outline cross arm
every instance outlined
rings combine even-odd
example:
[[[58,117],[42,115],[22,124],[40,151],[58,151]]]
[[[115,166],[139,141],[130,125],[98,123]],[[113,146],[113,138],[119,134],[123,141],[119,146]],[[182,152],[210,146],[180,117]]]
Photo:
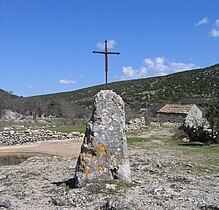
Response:
[[[119,55],[121,53],[119,52],[107,52],[107,54],[115,54]]]
[[[94,53],[105,54],[115,54],[119,55],[121,53],[119,52],[111,52],[97,51],[92,51],[92,53],[96,54]]]
[[[96,53],[102,54],[105,54],[105,52],[101,51],[93,51],[91,52],[95,54]]]

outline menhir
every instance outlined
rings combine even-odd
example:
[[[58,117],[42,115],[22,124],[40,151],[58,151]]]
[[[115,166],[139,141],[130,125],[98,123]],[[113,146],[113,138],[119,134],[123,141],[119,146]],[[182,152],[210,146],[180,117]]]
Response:
[[[125,132],[125,108],[124,103],[121,97],[114,92],[110,90],[101,90],[94,98],[93,113],[91,118],[87,125],[86,132],[83,143],[81,147],[81,151],[77,162],[75,174],[76,185],[78,186],[82,185],[87,182],[94,180],[111,180],[116,179],[120,181],[129,182],[131,181],[131,176],[130,167],[127,148],[127,140]]]

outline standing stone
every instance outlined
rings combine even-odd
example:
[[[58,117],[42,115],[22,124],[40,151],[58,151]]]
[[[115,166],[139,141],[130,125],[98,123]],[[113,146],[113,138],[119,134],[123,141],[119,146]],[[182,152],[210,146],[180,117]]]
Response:
[[[101,90],[94,98],[93,114],[91,118],[87,125],[86,131],[83,143],[81,147],[81,151],[78,159],[76,167],[75,178],[77,185],[81,185],[87,181],[98,180],[109,180],[116,179],[127,182],[131,181],[130,167],[127,148],[127,141],[125,131],[125,116],[124,103],[121,97],[114,92],[110,90]]]

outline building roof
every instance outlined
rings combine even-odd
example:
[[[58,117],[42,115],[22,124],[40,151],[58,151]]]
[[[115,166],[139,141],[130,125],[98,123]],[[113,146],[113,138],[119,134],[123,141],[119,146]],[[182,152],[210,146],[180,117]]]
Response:
[[[167,104],[159,110],[157,111],[160,113],[168,113],[183,114],[188,114],[188,113],[194,104],[183,104],[185,105],[179,104]]]

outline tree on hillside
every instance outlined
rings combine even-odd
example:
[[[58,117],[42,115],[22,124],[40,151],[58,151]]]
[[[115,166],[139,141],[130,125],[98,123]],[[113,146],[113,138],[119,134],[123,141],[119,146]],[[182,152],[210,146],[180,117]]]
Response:
[[[8,102],[9,101],[8,96],[4,91],[0,89],[0,119],[4,114],[4,112],[7,107],[6,106],[6,105]]]
[[[215,99],[214,99],[209,102],[207,114],[207,118],[210,124],[210,127],[212,131],[212,139],[215,134],[216,134],[216,138],[215,141],[214,139],[215,143],[219,143],[219,98]]]
[[[58,117],[63,117],[62,112],[61,104],[57,101],[53,100],[49,102],[45,111],[46,116],[51,116],[49,115],[53,116]]]
[[[2,100],[0,100],[0,118],[3,116],[5,108],[4,104]]]

